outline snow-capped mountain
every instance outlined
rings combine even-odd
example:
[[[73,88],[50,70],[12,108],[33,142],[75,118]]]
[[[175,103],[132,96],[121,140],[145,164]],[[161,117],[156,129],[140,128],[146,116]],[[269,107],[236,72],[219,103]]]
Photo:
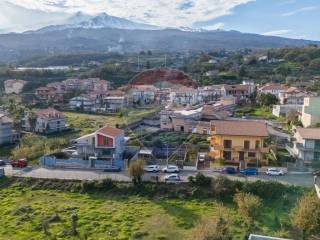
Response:
[[[92,16],[85,14],[81,12],[77,12],[77,13],[66,20],[64,24],[60,25],[55,25],[44,27],[37,31],[42,33],[45,32],[55,31],[59,30],[72,29],[80,28],[89,29],[112,28],[116,29],[137,30],[160,30],[161,27],[140,23],[132,21],[122,18],[111,16],[105,13],[102,13],[96,16]]]

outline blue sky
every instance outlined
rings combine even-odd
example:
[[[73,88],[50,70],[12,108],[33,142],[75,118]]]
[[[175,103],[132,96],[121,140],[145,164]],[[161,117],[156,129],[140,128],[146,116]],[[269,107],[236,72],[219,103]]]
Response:
[[[195,27],[221,26],[227,30],[237,30],[242,32],[255,33],[270,35],[274,35],[293,38],[300,38],[316,40],[320,40],[320,0],[258,0],[246,4],[237,6],[232,10],[232,14],[216,18],[210,21],[200,22],[194,24]]]
[[[80,11],[90,15],[96,15],[103,12],[116,16],[136,21],[166,27],[191,27],[195,28],[235,30],[243,32],[271,35],[294,38],[300,38],[316,40],[320,40],[320,28],[317,23],[320,23],[320,0],[0,0],[0,32],[11,31],[22,31],[36,29],[51,24],[61,24],[76,12]]]

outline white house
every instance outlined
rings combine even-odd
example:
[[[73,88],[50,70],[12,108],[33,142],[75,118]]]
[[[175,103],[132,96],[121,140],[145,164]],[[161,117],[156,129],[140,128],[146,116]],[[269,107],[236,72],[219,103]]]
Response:
[[[82,157],[87,158],[91,156],[94,156],[102,160],[122,160],[125,147],[124,131],[123,130],[107,126],[99,129],[95,132],[81,137],[73,141],[74,146],[76,146],[77,150],[77,154]]]
[[[199,101],[198,97],[198,93],[197,89],[186,87],[181,87],[180,89],[174,90],[170,93],[170,102],[174,104],[181,105],[194,105],[198,103]]]
[[[62,113],[58,111],[53,108],[49,108],[47,109],[38,109],[32,111],[36,114],[36,118],[34,128],[32,125],[29,120],[29,112],[26,112],[23,118],[23,122],[22,127],[27,131],[33,131],[37,133],[48,134],[52,133],[56,133],[64,131],[66,128],[66,119]]]
[[[293,146],[292,151],[297,158],[303,160],[304,163],[310,163],[314,161],[320,161],[320,128],[297,128],[295,131],[294,138],[295,136],[295,141],[293,142]]]
[[[258,89],[258,94],[270,94],[274,95],[278,98],[280,98],[280,94],[286,92],[288,89],[289,88],[285,86],[280,84],[267,84],[259,88]]]
[[[304,103],[301,116],[301,121],[304,127],[308,127],[313,126],[320,123],[320,97],[307,97],[304,99]]]
[[[24,86],[27,82],[23,80],[7,80],[4,82],[5,92],[7,94],[17,94],[21,93]]]
[[[88,95],[81,95],[83,96],[78,96],[73,98],[69,100],[69,108],[72,110],[78,110],[89,111],[93,111],[93,113],[96,109],[95,107],[96,103],[96,99]]]

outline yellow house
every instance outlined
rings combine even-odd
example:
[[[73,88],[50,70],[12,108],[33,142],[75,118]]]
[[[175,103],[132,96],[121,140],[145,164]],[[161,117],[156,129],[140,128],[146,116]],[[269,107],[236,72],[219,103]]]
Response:
[[[269,135],[267,129],[266,123],[259,121],[237,120],[213,120],[211,123],[210,152],[210,156],[216,159],[224,159],[226,164],[238,165],[240,168],[244,168],[248,166],[248,164],[253,166],[260,165],[268,165],[267,159],[262,156],[270,150],[265,145],[265,141]]]

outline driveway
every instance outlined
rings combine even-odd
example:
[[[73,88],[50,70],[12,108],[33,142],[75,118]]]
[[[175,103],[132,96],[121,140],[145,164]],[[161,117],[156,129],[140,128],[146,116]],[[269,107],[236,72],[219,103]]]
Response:
[[[131,179],[127,171],[123,171],[118,173],[112,173],[104,172],[100,170],[89,170],[67,169],[51,169],[39,167],[30,167],[23,169],[14,169],[10,166],[5,166],[5,174],[11,176],[23,177],[40,178],[56,179],[77,180],[99,180],[109,178],[115,181],[129,182]],[[314,183],[314,179],[311,173],[297,174],[289,173],[284,176],[268,176],[262,173],[256,176],[251,176],[247,177],[240,175],[230,175],[209,171],[201,171],[204,175],[212,177],[217,177],[222,174],[232,180],[247,181],[276,181],[285,184],[295,185],[307,187],[312,187]],[[147,181],[154,180],[154,176],[158,176],[160,181],[163,181],[163,177],[168,174],[160,173],[147,173],[143,176],[143,180]],[[180,174],[182,181],[187,181],[189,176],[194,176],[197,172],[193,170],[183,170]]]

